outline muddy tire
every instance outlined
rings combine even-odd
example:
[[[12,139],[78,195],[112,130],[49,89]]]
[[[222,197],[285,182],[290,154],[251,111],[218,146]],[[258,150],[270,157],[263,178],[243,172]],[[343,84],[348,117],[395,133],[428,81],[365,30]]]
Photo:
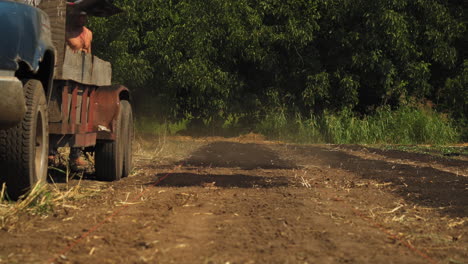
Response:
[[[130,106],[127,101],[121,101],[118,114],[116,120],[115,141],[98,141],[95,148],[95,163],[96,177],[98,180],[109,181],[116,181],[121,179],[123,175],[125,151],[128,144],[128,131],[127,127],[124,123],[128,115],[129,107]]]
[[[131,172],[132,168],[132,145],[134,133],[133,120],[133,115],[131,106],[128,101],[121,101],[121,106],[123,109],[123,130],[126,131],[122,134],[125,135],[124,150],[123,168],[122,177],[128,177]]]
[[[23,86],[26,102],[27,111],[22,121],[15,127],[5,130],[0,130],[0,169],[1,171],[0,182],[6,184],[7,189],[7,194],[11,199],[16,200],[22,195],[26,193],[40,181],[45,182],[47,175],[48,151],[49,145],[48,122],[48,116],[47,105],[43,87],[40,81],[31,79],[25,80]]]

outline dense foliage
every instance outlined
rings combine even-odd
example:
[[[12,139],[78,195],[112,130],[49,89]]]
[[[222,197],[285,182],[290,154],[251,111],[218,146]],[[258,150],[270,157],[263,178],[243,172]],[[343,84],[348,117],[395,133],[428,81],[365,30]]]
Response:
[[[466,125],[468,114],[468,39],[467,32],[468,8],[465,0],[203,0],[117,0],[116,4],[126,12],[110,18],[92,18],[90,26],[94,33],[94,50],[100,56],[112,62],[114,69],[114,81],[125,84],[134,91],[139,111],[161,117],[174,119],[187,118],[218,124],[227,120],[249,123],[263,120],[267,114],[282,111],[289,115],[319,115],[325,111],[338,112],[349,109],[358,114],[372,114],[381,106],[397,107],[420,104],[433,106],[439,111],[446,112]]]

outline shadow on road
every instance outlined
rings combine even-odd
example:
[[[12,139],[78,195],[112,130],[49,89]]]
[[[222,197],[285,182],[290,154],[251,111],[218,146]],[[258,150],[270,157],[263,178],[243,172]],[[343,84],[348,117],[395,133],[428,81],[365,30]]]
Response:
[[[449,167],[456,167],[460,168],[464,170],[468,170],[468,162],[463,160],[452,159],[441,156],[438,156],[429,154],[410,152],[399,150],[386,150],[361,146],[357,145],[340,145],[340,147],[356,151],[363,151],[363,150],[390,158],[397,159],[407,159],[413,161],[425,162],[428,163],[437,162]],[[456,155],[465,156],[462,154],[454,154]],[[436,154],[437,152],[433,153]]]
[[[293,169],[298,166],[289,161],[282,160],[274,151],[262,145],[249,143],[247,144],[232,142],[213,142],[197,150],[188,158],[179,162],[184,168],[192,170],[195,168],[211,168],[216,169],[216,174],[204,173],[194,173],[188,172],[171,174],[157,186],[174,187],[212,187],[235,188],[268,188],[279,187],[288,185],[288,178],[279,176],[259,176],[264,170],[287,169]],[[245,171],[245,173],[232,174],[232,168],[240,169]],[[156,175],[157,178],[164,177],[168,173],[161,173]],[[172,165],[164,169],[172,168],[176,165]],[[227,173],[223,174],[224,170]]]
[[[374,160],[364,159],[338,151],[331,151],[328,149],[312,146],[297,146],[295,150],[303,156],[313,156],[314,159],[319,159],[324,163],[329,165],[333,168],[343,169],[351,172],[361,177],[378,181],[384,183],[390,183],[398,187],[396,192],[404,199],[425,207],[442,208],[444,213],[454,216],[463,217],[468,216],[468,178],[451,173],[443,171],[430,167],[416,167],[408,165],[387,162],[382,160]]]
[[[230,142],[215,142],[203,147],[193,153],[190,158],[186,159],[182,163],[187,166],[210,167],[238,168],[246,170],[260,169],[293,169],[298,167],[291,162],[283,160],[273,151],[264,146],[257,144],[246,144]]]
[[[288,179],[285,177],[275,177],[253,176],[241,174],[225,175],[206,174],[184,173],[177,173],[170,175],[160,183],[157,185],[161,187],[209,187],[236,188],[271,188],[284,186],[288,186]],[[163,177],[167,174],[159,174],[155,176],[159,178]]]

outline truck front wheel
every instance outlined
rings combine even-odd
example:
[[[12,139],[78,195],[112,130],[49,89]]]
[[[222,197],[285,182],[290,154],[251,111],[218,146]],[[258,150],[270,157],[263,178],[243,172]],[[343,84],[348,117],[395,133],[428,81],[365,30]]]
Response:
[[[5,183],[8,196],[15,201],[22,195],[32,188],[36,184],[41,181],[45,182],[47,175],[47,159],[49,143],[48,124],[48,117],[47,104],[42,84],[39,80],[30,79],[24,81],[24,91],[27,111],[22,121],[15,127],[5,130],[0,130],[0,171],[1,169],[0,183]]]

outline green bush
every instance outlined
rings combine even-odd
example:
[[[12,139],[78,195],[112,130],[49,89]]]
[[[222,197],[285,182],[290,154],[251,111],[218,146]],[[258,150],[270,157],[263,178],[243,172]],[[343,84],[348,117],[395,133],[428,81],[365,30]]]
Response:
[[[182,0],[175,1],[156,0],[116,0],[115,3],[125,12],[108,18],[91,18],[88,26],[94,32],[93,52],[113,64],[113,81],[128,86],[132,91],[136,115],[150,115],[176,124],[180,120],[191,120],[195,128],[204,125],[211,131],[243,124],[248,126],[260,122],[258,129],[277,137],[286,137],[291,134],[301,140],[331,142],[441,142],[450,141],[457,137],[453,127],[443,116],[435,112],[405,106],[410,98],[434,102],[435,109],[446,112],[459,123],[465,141],[468,137],[467,121],[468,105],[468,36],[467,32],[468,10],[462,1],[430,0]],[[154,125],[143,125],[153,132],[161,129]],[[386,109],[387,104],[397,111]]]
[[[112,63],[114,81],[128,86],[139,100],[153,101],[162,108],[158,113],[163,119],[175,121],[189,117],[206,120],[226,120],[230,115],[241,116],[255,122],[254,117],[264,116],[263,109],[272,107],[266,98],[273,92],[285,100],[288,112],[295,111],[304,116],[311,112],[319,115],[325,111],[338,112],[336,119],[342,120],[348,108],[361,113],[386,104],[396,108],[411,96],[436,102],[436,108],[447,111],[460,120],[466,119],[468,62],[466,48],[468,44],[467,29],[468,9],[459,1],[427,0],[287,0],[182,0],[176,1],[154,0],[116,0],[115,3],[125,12],[109,18],[91,18],[88,26],[94,31],[93,52]],[[146,107],[137,107],[138,113],[147,114]]]

